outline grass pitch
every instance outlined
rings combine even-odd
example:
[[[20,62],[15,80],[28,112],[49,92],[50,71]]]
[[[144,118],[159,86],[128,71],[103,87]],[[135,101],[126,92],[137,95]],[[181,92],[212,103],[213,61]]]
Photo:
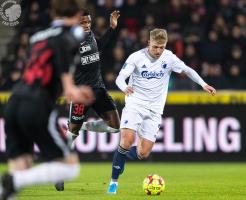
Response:
[[[17,199],[22,200],[49,200],[53,199],[64,200],[132,200],[154,199],[179,200],[246,200],[246,163],[235,163],[233,164],[225,163],[147,163],[141,162],[143,163],[127,163],[124,174],[120,177],[118,193],[117,195],[108,195],[106,192],[111,172],[111,163],[87,163],[81,164],[81,174],[79,178],[72,182],[65,184],[65,191],[61,192],[55,191],[54,185],[42,186],[36,186],[25,189],[19,194]],[[165,179],[166,185],[165,191],[159,196],[146,196],[142,189],[142,181],[149,173],[156,173],[160,175]],[[0,170],[3,171],[6,169],[6,165],[0,165]]]

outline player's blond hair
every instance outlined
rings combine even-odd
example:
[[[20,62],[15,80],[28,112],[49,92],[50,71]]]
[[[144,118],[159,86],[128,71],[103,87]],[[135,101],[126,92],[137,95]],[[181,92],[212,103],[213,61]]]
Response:
[[[150,39],[158,42],[163,42],[163,40],[165,44],[167,43],[168,39],[167,31],[164,29],[155,28],[155,30],[154,28],[151,32],[150,30]]]

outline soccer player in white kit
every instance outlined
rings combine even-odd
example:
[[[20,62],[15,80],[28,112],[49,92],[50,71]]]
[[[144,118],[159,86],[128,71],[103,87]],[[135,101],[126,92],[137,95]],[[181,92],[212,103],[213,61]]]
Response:
[[[213,87],[209,86],[194,70],[189,67],[174,54],[169,50],[165,49],[168,39],[166,29],[155,29],[150,32],[149,46],[130,55],[123,66],[116,80],[117,85],[126,95],[125,102],[125,106],[122,112],[120,128],[121,137],[119,146],[114,155],[112,167],[112,174],[110,183],[107,192],[110,194],[116,194],[118,186],[118,181],[119,175],[123,173],[125,163],[126,159],[137,160],[141,160],[148,157],[155,142],[156,138],[161,122],[161,118],[166,100],[168,89],[169,78],[172,72],[180,73],[184,72],[188,77],[201,86],[204,90],[213,95],[215,95],[216,91]],[[138,142],[137,146],[132,146],[135,140],[136,134],[138,135]],[[128,86],[125,81],[130,76]]]

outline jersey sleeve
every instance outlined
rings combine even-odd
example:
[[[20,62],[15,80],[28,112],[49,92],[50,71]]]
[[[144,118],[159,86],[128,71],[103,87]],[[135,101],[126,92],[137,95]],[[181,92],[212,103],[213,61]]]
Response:
[[[126,61],[123,65],[121,70],[120,73],[121,74],[123,75],[127,78],[131,75],[134,70],[136,66],[135,61],[136,63],[136,56],[135,58],[134,54],[133,54],[129,56]]]
[[[97,43],[99,51],[101,51],[106,48],[106,46],[109,44],[110,40],[111,39],[112,39],[114,32],[115,31],[111,28],[109,28],[101,38],[96,38]]]
[[[127,85],[125,80],[131,75],[134,70],[136,65],[135,64],[135,56],[131,55],[130,55],[124,64],[117,78],[116,79],[116,84],[123,92],[127,87]]]
[[[183,61],[179,59],[176,55],[172,53],[171,56],[171,63],[172,71],[177,72],[175,73],[180,73],[184,71],[186,67],[187,67]]]
[[[196,71],[186,65],[183,61],[179,59],[176,55],[172,54],[172,71],[177,72],[175,73],[179,73],[183,72],[192,80],[203,87],[208,84],[200,77]]]

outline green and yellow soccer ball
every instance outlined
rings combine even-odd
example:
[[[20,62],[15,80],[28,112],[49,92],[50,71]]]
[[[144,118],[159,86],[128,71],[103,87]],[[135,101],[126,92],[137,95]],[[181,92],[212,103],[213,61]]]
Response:
[[[159,195],[164,191],[165,187],[165,183],[164,179],[160,176],[156,174],[153,174],[149,175],[144,179],[143,184],[143,188],[144,192],[148,195]]]

